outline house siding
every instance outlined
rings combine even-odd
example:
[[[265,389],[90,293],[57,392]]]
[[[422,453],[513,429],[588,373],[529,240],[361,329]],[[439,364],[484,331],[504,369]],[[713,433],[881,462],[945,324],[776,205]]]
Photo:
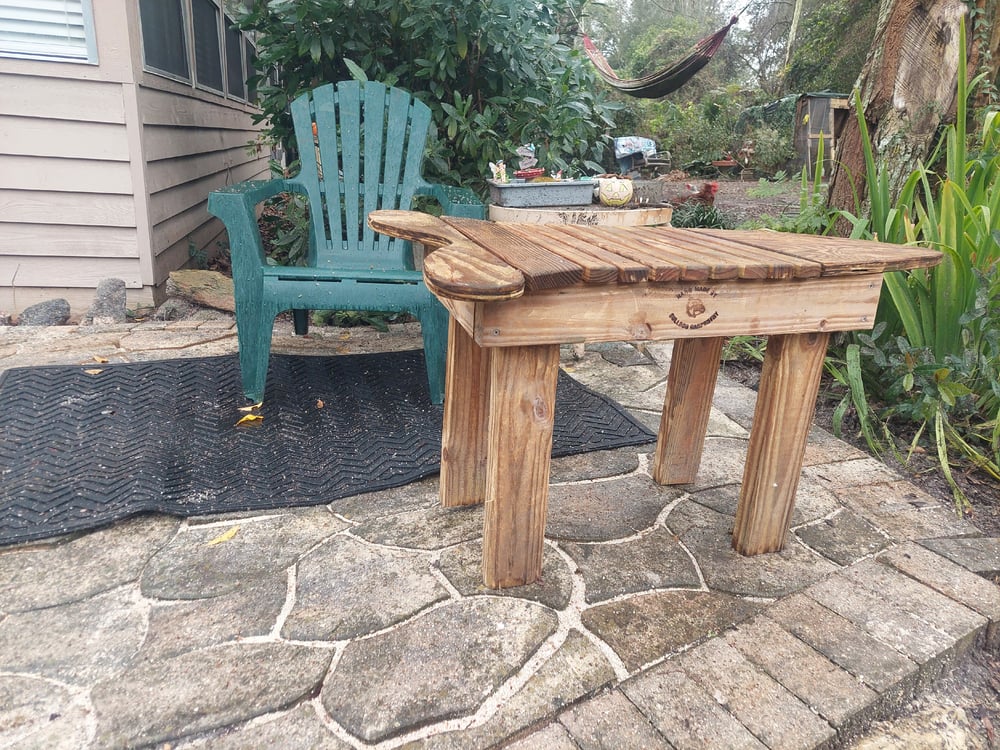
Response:
[[[106,0],[93,4],[99,63],[95,65],[0,58],[0,216],[0,311],[10,314],[41,300],[64,296],[70,303],[75,317],[86,311],[101,278],[123,278],[132,304],[161,302],[163,286],[170,272],[190,263],[193,255],[210,255],[225,237],[222,223],[207,213],[207,193],[228,183],[266,176],[268,153],[247,149],[260,129],[252,123],[253,107],[142,70],[136,3],[126,0]]]

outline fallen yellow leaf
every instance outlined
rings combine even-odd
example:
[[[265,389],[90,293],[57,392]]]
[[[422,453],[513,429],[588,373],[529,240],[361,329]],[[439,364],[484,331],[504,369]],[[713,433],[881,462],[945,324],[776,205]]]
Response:
[[[106,363],[109,361],[107,358],[96,355],[93,355],[93,360],[98,363]]]
[[[206,546],[211,546],[229,541],[231,539],[236,535],[240,527],[238,525],[232,527],[222,534],[208,542]]]
[[[237,411],[246,412],[251,412],[258,409],[262,406],[262,402],[259,402],[252,405],[244,407],[239,407]]]
[[[236,424],[236,426],[257,421],[263,421],[263,415],[251,414],[245,414]]]
[[[84,370],[85,374],[91,375],[95,375],[100,374],[104,370],[99,368],[97,369],[88,369]]]

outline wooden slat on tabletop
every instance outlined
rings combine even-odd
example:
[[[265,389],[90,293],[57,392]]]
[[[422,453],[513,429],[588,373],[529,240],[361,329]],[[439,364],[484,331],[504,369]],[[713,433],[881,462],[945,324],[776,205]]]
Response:
[[[609,234],[619,239],[623,244],[675,265],[680,270],[676,280],[685,281],[728,280],[737,278],[738,270],[732,261],[716,258],[708,253],[689,250],[658,239],[656,228],[643,227],[632,231],[624,231],[617,228],[609,229]],[[662,281],[671,281],[675,279],[662,279]]]
[[[545,248],[543,244],[527,240],[510,230],[507,226],[479,220],[450,217],[441,217],[445,222],[477,244],[487,249],[499,258],[522,273],[528,290],[558,289],[574,285],[582,281],[585,272],[581,266]]]
[[[693,231],[734,240],[768,250],[819,263],[822,267],[822,276],[881,272],[935,266],[943,259],[938,251],[917,247],[833,237],[781,233],[759,230],[726,230],[698,229]]]
[[[581,248],[578,243],[574,244],[562,234],[545,225],[507,223],[502,225],[527,240],[538,239],[544,241],[546,249],[580,266],[583,270],[583,282],[587,284],[603,284],[615,282],[619,277],[619,267],[585,248]],[[643,267],[641,276],[645,277],[645,268]],[[620,261],[628,261],[622,257]]]
[[[681,267],[649,252],[639,244],[631,243],[611,234],[608,227],[601,228],[567,225],[560,228],[565,234],[591,246],[603,249],[641,264],[647,268],[647,281],[671,281],[679,279],[682,271]]]
[[[769,251],[735,240],[728,236],[710,235],[685,229],[659,227],[654,236],[659,240],[665,240],[674,246],[681,247],[697,252],[708,254],[715,258],[724,259],[733,264],[737,270],[737,279],[770,279],[811,278],[818,277],[822,271],[821,265],[812,261],[794,258],[786,254]]]

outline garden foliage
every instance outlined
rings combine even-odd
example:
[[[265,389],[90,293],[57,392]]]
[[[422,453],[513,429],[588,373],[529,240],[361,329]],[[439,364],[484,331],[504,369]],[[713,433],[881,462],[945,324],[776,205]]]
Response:
[[[514,151],[520,144],[535,143],[540,166],[572,172],[601,172],[607,141],[605,135],[614,106],[604,99],[589,61],[571,46],[584,0],[560,0],[542,5],[522,0],[493,0],[488,3],[469,3],[462,0],[410,0],[404,4],[386,0],[358,0],[349,4],[335,0],[252,0],[238,19],[238,26],[257,35],[257,90],[263,117],[270,121],[270,135],[281,142],[291,134],[287,106],[301,92],[320,83],[351,78],[378,80],[410,90],[431,107],[437,128],[428,157],[428,179],[482,189],[490,161],[515,159]]]
[[[968,146],[965,42],[962,36],[957,121],[946,129],[931,163],[941,163],[940,174],[923,165],[912,173],[895,203],[890,200],[887,176],[876,165],[863,118],[859,118],[865,148],[866,176],[870,206],[866,212],[839,213],[851,222],[854,236],[896,243],[918,243],[941,250],[943,262],[934,268],[887,274],[876,326],[871,335],[857,335],[844,351],[854,397],[863,420],[873,413],[862,396],[883,406],[878,415],[883,420],[902,418],[930,428],[941,463],[950,480],[948,451],[958,451],[987,473],[1000,481],[1000,112],[985,111],[971,150]],[[961,493],[952,480],[957,501],[962,502]]]

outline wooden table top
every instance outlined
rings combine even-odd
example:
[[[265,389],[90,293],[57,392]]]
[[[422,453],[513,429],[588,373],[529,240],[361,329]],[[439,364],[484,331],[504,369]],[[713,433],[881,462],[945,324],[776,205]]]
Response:
[[[455,299],[484,301],[510,299],[532,292],[582,285],[633,284],[643,282],[699,282],[736,279],[781,280],[868,274],[934,266],[942,260],[941,252],[925,248],[832,237],[753,230],[680,229],[669,227],[591,227],[575,225],[539,225],[432,216],[411,211],[381,210],[370,213],[368,223],[375,231],[422,243],[433,251],[424,258],[424,281],[435,294]]]

